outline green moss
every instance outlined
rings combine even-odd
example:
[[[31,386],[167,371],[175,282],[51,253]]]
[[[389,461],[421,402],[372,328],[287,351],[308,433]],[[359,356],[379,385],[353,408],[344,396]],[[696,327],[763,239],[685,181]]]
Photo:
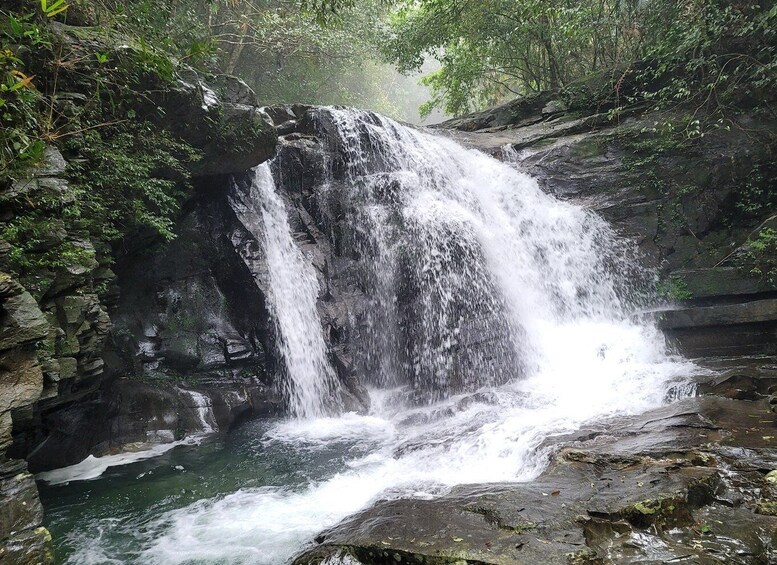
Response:
[[[676,496],[639,501],[628,508],[624,511],[624,517],[637,527],[643,528],[651,526],[674,526],[680,524],[686,524],[693,520],[688,509],[684,497]]]
[[[582,159],[587,159],[603,155],[607,152],[607,145],[600,140],[589,137],[578,143],[572,147],[572,153],[575,158]]]
[[[646,515],[654,515],[660,508],[660,504],[658,504],[654,501],[650,501],[646,502],[640,502],[636,503],[633,507],[635,511],[641,514]]]
[[[756,513],[771,516],[777,516],[777,502],[773,501],[761,501],[757,503],[756,509]]]
[[[677,275],[673,275],[668,278],[659,282],[656,289],[659,296],[672,300],[676,300],[680,301],[693,299],[693,295],[690,291],[687,284],[683,278]]]
[[[510,527],[516,534],[520,534],[536,529],[537,525],[535,523],[528,521],[522,522],[516,525],[511,525]]]

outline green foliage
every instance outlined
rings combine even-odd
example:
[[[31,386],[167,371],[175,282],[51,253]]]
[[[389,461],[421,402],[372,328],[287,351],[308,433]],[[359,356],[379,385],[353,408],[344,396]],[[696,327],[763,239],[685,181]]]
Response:
[[[9,204],[17,213],[2,229],[0,236],[11,245],[7,266],[26,286],[39,295],[44,292],[58,271],[77,267],[95,268],[95,252],[89,241],[112,242],[138,230],[167,239],[173,238],[173,225],[182,199],[188,187],[188,174],[184,166],[199,157],[192,149],[150,124],[143,122],[128,122],[121,125],[91,130],[68,140],[66,146],[75,162],[68,171],[69,184],[48,192],[33,180]],[[28,205],[34,198],[35,206]]]
[[[417,104],[406,100],[406,87],[426,91],[398,74],[383,61],[376,45],[378,33],[390,2],[385,0],[258,0],[251,2],[224,0],[180,0],[172,4],[155,0],[95,0],[100,7],[101,23],[121,32],[142,45],[153,46],[156,53],[206,71],[238,75],[253,88],[263,103],[307,103],[353,105],[372,108],[403,119],[414,119]],[[154,59],[138,62],[162,76],[169,73],[156,65]]]
[[[0,25],[0,173],[17,164],[35,160],[41,156],[44,145],[38,136],[40,128],[38,114],[39,95],[33,81],[35,77],[25,73],[25,64],[22,58],[30,54],[43,55],[51,48],[45,34],[33,20],[35,14],[29,14],[17,17],[10,13],[4,20],[4,25]]]
[[[5,227],[1,235],[12,247],[9,257],[9,263],[14,272],[22,275],[29,271],[44,269],[52,269],[69,266],[73,264],[85,264],[90,260],[94,260],[94,251],[74,245],[73,242],[60,240],[58,235],[64,231],[64,225],[61,220],[37,213],[17,217]]]
[[[777,231],[771,228],[765,228],[760,230],[757,236],[749,242],[748,247],[755,253],[762,253],[768,250],[769,251],[776,249],[777,241]]]
[[[70,6],[63,0],[55,0],[51,3],[49,3],[49,0],[40,0],[40,4],[41,10],[46,17],[51,18],[66,11]]]
[[[400,3],[383,43],[385,55],[403,70],[418,70],[427,56],[432,55],[441,63],[444,73],[434,86],[437,104],[458,115],[501,97],[555,88],[598,69],[618,65],[623,50],[635,41],[632,29],[636,8],[632,2],[602,0],[579,2],[545,2],[541,0],[489,0],[481,2],[462,0],[405,0]]]
[[[756,220],[760,218],[777,204],[777,171],[773,164],[768,165],[756,162],[752,167],[739,188],[734,206],[734,210],[739,217],[748,220]]]
[[[72,218],[72,229],[87,231],[97,239],[113,241],[134,230],[150,230],[166,239],[173,238],[173,225],[179,206],[188,186],[189,175],[185,167],[187,163],[198,160],[199,155],[187,145],[170,137],[167,133],[146,122],[129,122],[121,126],[92,130],[67,142],[67,149],[78,157],[77,164],[71,167],[70,179],[77,192]]]
[[[663,109],[683,103],[696,103],[696,111],[687,122],[691,133],[704,134],[701,110],[725,109],[732,104],[771,98],[777,81],[777,9],[755,4],[717,0],[673,0],[666,2],[599,0],[548,2],[537,0],[401,0],[382,42],[384,54],[403,70],[418,70],[429,55],[439,60],[442,69],[427,79],[435,94],[428,107],[442,107],[458,115],[509,96],[560,87],[570,107],[604,107],[616,118],[622,105],[643,102]]]
[[[777,230],[770,227],[762,227],[755,236],[750,238],[744,247],[744,256],[740,259],[739,263],[748,265],[750,269],[750,274],[762,278],[773,285],[777,279]]]
[[[693,296],[688,287],[686,282],[680,276],[674,275],[666,279],[658,282],[657,287],[657,294],[665,298],[678,301],[689,300],[693,298]]]
[[[721,117],[733,106],[755,106],[762,102],[769,103],[777,81],[777,10],[765,8],[756,4],[726,2],[710,0],[655,3],[646,13],[646,33],[638,52],[641,62],[629,79],[633,84],[633,92],[626,101],[651,101],[656,109],[674,108],[680,104],[693,105],[694,111],[684,124],[688,136],[702,136],[709,127],[722,127]]]

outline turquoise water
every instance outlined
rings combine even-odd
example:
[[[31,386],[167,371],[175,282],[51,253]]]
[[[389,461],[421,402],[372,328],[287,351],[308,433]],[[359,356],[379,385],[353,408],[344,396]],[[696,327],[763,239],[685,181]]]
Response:
[[[46,513],[45,523],[53,535],[57,563],[131,563],[140,561],[150,542],[164,534],[169,525],[159,519],[168,512],[188,507],[201,500],[218,500],[241,489],[273,488],[293,491],[329,477],[343,467],[345,458],[357,456],[364,450],[354,441],[319,444],[290,444],[268,438],[265,434],[277,421],[255,421],[247,424],[225,437],[209,437],[199,445],[181,446],[159,457],[108,469],[100,478],[55,486],[39,485]]]

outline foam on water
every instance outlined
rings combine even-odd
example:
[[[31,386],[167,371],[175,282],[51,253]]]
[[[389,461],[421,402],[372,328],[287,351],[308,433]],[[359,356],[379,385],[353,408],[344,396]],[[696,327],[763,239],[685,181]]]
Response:
[[[376,115],[331,108],[324,117],[336,126],[338,148],[345,153],[354,239],[361,240],[365,286],[374,302],[366,323],[371,333],[360,363],[374,370],[371,413],[326,417],[309,397],[326,393],[332,378],[315,312],[316,280],[293,244],[281,202],[266,168],[257,170],[256,199],[262,203],[268,259],[273,279],[272,298],[286,364],[300,415],[319,417],[280,422],[264,435],[262,442],[310,453],[341,442],[345,452],[339,470],[309,483],[245,488],[150,517],[144,525],[137,563],[244,563],[274,565],[290,560],[315,534],[380,498],[438,496],[457,484],[532,480],[548,465],[547,438],[579,429],[586,422],[614,415],[639,413],[663,403],[667,389],[687,376],[694,366],[667,355],[661,334],[652,326],[630,318],[638,303],[633,282],[647,278],[607,225],[591,212],[545,195],[532,179],[508,165],[448,140],[404,127]],[[87,563],[91,540],[70,558],[70,563]],[[413,291],[401,290],[410,279]]]
[[[36,479],[44,481],[52,485],[64,484],[74,481],[90,480],[100,477],[108,468],[122,466],[157,457],[179,446],[188,445],[196,445],[202,440],[202,436],[190,436],[181,440],[165,443],[148,445],[136,451],[131,451],[99,457],[90,455],[80,462],[73,465],[36,474]]]

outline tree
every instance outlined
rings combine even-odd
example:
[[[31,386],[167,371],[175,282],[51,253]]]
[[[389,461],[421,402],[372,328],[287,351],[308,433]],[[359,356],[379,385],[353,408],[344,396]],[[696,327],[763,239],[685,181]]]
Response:
[[[682,100],[729,92],[737,85],[750,84],[762,91],[767,84],[775,84],[775,7],[719,0],[591,0],[551,2],[536,0],[401,0],[382,41],[384,55],[404,71],[417,70],[427,57],[435,57],[441,64],[441,70],[426,79],[435,93],[426,110],[439,105],[455,115],[496,102],[508,96],[564,87],[605,69],[613,74],[612,89],[620,89],[626,78],[632,87],[630,96],[653,100],[664,99]]]

